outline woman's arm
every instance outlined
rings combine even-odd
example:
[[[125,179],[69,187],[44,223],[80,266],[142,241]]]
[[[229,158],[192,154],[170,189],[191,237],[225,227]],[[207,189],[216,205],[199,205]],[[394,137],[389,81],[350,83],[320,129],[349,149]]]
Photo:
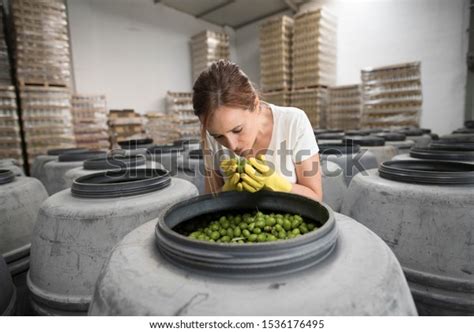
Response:
[[[320,163],[319,154],[315,154],[315,155],[295,165],[296,175],[297,179],[297,183],[293,184],[291,192],[295,194],[298,194],[318,201],[322,201],[323,196],[321,174],[321,167]]]

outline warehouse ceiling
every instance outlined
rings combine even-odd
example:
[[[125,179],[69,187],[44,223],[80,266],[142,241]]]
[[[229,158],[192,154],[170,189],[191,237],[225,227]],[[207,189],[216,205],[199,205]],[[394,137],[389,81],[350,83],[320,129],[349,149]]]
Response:
[[[246,25],[276,14],[289,10],[296,12],[298,7],[309,0],[152,0],[156,3],[160,3],[167,6],[214,24],[224,26],[229,26],[235,29],[238,29]]]

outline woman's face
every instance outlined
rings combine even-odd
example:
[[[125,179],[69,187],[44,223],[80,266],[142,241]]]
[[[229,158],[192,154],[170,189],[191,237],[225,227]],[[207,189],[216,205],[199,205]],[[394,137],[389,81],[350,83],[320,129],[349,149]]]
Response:
[[[211,136],[215,138],[217,142],[239,155],[244,155],[252,149],[258,133],[259,128],[257,111],[251,111],[238,108],[222,106],[215,111],[213,115],[209,120],[207,130]]]

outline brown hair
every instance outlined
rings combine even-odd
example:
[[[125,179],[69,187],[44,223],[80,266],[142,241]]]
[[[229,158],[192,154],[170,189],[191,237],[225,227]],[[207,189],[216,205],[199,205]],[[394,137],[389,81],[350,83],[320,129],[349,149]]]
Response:
[[[213,193],[217,192],[217,184],[210,175],[213,169],[205,155],[209,152],[206,132],[208,122],[215,110],[222,106],[233,107],[254,111],[258,105],[258,94],[250,81],[244,72],[236,64],[226,60],[219,60],[211,65],[208,69],[202,72],[195,82],[193,88],[193,102],[194,114],[200,118],[201,122],[201,142],[205,156],[206,180],[210,188]]]

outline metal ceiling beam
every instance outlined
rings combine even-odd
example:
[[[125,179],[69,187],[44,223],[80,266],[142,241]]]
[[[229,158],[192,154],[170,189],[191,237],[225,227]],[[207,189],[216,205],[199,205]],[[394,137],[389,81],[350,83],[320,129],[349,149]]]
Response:
[[[206,10],[203,12],[196,15],[194,16],[197,18],[201,18],[209,14],[227,6],[235,2],[235,0],[229,0],[223,3]]]
[[[269,17],[279,14],[283,13],[289,10],[288,8],[283,8],[285,9],[280,9],[270,13],[265,14],[247,21],[238,25],[232,26],[233,29],[237,30],[243,27],[251,24]]]

